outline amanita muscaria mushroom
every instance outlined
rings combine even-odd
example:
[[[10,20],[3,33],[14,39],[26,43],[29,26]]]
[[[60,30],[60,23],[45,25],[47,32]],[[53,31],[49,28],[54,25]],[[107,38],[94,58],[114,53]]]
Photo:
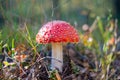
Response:
[[[41,44],[47,44],[47,43],[51,43],[52,44],[52,58],[55,58],[55,59],[52,59],[52,69],[58,68],[57,69],[59,69],[59,71],[61,71],[62,72],[62,66],[63,66],[63,48],[62,48],[62,43],[66,43],[66,42],[78,42],[79,41],[79,37],[77,31],[73,28],[74,27],[69,24],[70,24],[64,21],[60,21],[60,20],[54,20],[54,21],[51,21],[42,26],[42,28],[39,30],[38,34],[36,35],[36,40],[38,43],[41,43]],[[57,60],[60,60],[61,62],[58,61]],[[56,61],[55,59],[57,59]]]

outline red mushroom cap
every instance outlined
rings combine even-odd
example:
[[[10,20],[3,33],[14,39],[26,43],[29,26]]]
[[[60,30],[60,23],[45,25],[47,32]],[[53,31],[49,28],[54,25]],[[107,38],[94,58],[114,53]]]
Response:
[[[42,28],[41,28],[36,36],[36,41],[39,43],[50,43],[55,42],[53,43],[57,42],[55,43],[60,42],[78,42],[79,41],[79,37],[77,31],[68,23],[64,21],[56,20],[54,21],[48,22],[48,23],[42,26]]]

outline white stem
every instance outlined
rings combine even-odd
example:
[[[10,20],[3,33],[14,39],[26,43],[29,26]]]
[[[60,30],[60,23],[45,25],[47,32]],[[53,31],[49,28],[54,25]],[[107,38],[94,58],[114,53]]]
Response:
[[[52,43],[52,57],[55,58],[55,59],[52,59],[52,69],[56,69],[56,68],[59,69],[60,72],[62,72],[62,66],[63,66],[63,48],[62,48],[62,44],[61,43]],[[55,59],[57,59],[56,61]],[[59,61],[58,61],[59,60]],[[60,62],[59,62],[60,61]]]

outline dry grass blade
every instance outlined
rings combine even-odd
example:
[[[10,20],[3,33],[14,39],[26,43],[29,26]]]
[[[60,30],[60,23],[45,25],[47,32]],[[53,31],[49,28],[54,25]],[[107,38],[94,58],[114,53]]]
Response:
[[[58,80],[62,80],[59,73],[56,71],[55,75],[57,79]]]

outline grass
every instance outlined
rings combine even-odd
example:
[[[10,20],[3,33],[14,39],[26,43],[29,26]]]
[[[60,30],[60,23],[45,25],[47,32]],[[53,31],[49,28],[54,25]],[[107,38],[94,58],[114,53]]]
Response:
[[[45,54],[50,54],[50,47],[48,50],[45,44],[45,46],[41,44],[38,45],[36,42],[35,37],[38,31],[38,30],[43,23],[52,17],[50,11],[53,11],[49,8],[53,6],[51,6],[46,4],[48,8],[45,8],[44,8],[37,3],[38,1],[34,2],[34,0],[28,1],[30,0],[23,1],[23,0],[17,2],[16,0],[17,5],[20,2],[20,4],[15,7],[10,7],[12,8],[8,10],[4,10],[2,6],[0,6],[0,10],[1,10],[5,20],[7,21],[0,31],[0,55],[7,53],[7,58],[13,59],[13,61],[17,65],[10,65],[10,62],[4,60],[8,63],[3,62],[5,61],[0,61],[0,72],[8,70],[7,72],[8,76],[4,76],[7,74],[4,72],[0,74],[0,79],[4,79],[9,78],[9,80],[16,79],[16,74],[20,79],[23,75],[22,71],[25,73],[29,72],[29,75],[24,74],[26,75],[24,76],[30,77],[30,75],[35,76],[32,78],[37,78],[36,75],[34,74],[38,74],[37,76],[44,77],[49,77],[53,80],[59,80],[62,78],[70,77],[70,80],[72,77],[70,76],[74,76],[74,78],[77,78],[77,76],[84,78],[86,80],[86,76],[89,79],[87,76],[90,76],[90,72],[93,72],[93,74],[97,74],[94,79],[92,76],[93,80],[110,80],[117,79],[116,74],[116,73],[118,69],[115,68],[113,64],[117,58],[116,53],[116,47],[118,39],[116,36],[117,31],[115,30],[118,26],[117,20],[113,20],[111,14],[106,18],[97,17],[90,27],[88,28],[92,31],[83,31],[79,29],[77,29],[80,35],[81,40],[80,40],[79,44],[74,45],[75,53],[77,52],[77,53],[81,52],[81,53],[83,60],[79,59],[77,60],[83,63],[81,65],[85,66],[86,67],[82,68],[73,61],[75,60],[70,57],[70,61],[67,61],[72,65],[71,72],[70,74],[66,69],[66,73],[68,72],[69,75],[65,76],[63,75],[65,74],[60,74],[56,71],[52,71],[48,68],[47,70],[47,67],[49,67],[50,61],[44,60],[42,62],[40,55]],[[73,15],[74,14],[75,14],[73,11],[72,15],[70,19],[69,16],[62,14],[63,15],[62,19],[69,21],[73,22],[72,23],[76,22],[76,17],[80,16],[78,12],[77,14],[76,12],[77,16]],[[18,75],[16,70],[14,73],[10,73],[9,68],[10,67],[17,69],[19,74],[21,75]],[[90,66],[90,62],[92,62],[94,68],[89,68]],[[13,74],[13,78],[10,78],[12,77],[8,74]],[[87,54],[86,50],[88,50],[90,54]],[[87,56],[88,60],[88,62],[86,59],[84,63],[84,58],[85,60]],[[24,58],[29,60],[24,62]],[[76,59],[81,56],[76,56],[75,59]],[[45,60],[46,59],[48,57],[44,56]],[[65,69],[70,67],[71,66],[67,66]],[[30,4],[24,5],[27,3],[32,3]],[[35,2],[36,6],[34,7],[33,8]],[[8,64],[7,68],[4,67]],[[77,27],[80,24],[76,24]],[[67,50],[66,52],[70,50],[65,48]],[[47,14],[47,9],[48,9],[48,13]],[[90,55],[91,56],[93,57],[91,59]],[[70,14],[68,13],[66,12],[66,14]],[[43,68],[45,65],[45,69]],[[43,15],[43,16],[40,15],[44,14]],[[41,72],[45,71],[44,72],[44,73]],[[30,7],[25,7],[28,6]]]
[[[110,75],[111,70],[115,68],[110,65],[114,62],[115,58],[115,49],[116,47],[115,40],[117,40],[116,35],[114,35],[116,32],[115,27],[117,27],[117,23],[114,22],[114,23],[109,20],[107,24],[110,27],[103,27],[105,26],[102,21],[102,19],[98,18],[97,19],[97,23],[91,26],[90,29],[94,27],[92,26],[96,27],[91,31],[93,32],[86,32],[80,33],[80,37],[81,39],[80,43],[83,44],[82,47],[76,46],[76,50],[80,50],[80,51],[84,50],[84,51],[88,49],[92,52],[94,52],[91,54],[95,55],[94,57],[95,61],[94,59],[93,61],[98,63],[95,63],[95,72],[98,72],[100,69],[100,73],[95,77],[101,80],[109,80],[113,74],[112,72]],[[34,31],[32,27],[28,24],[25,23],[22,27],[18,27],[18,24],[16,24],[11,27],[8,26],[10,25],[5,26],[1,31],[0,38],[1,42],[0,43],[0,52],[3,53],[2,50],[3,48],[7,48],[8,51],[6,52],[11,53],[10,55],[13,59],[16,55],[16,51],[15,50],[18,45],[23,44],[31,49],[30,51],[33,51],[33,54],[31,54],[35,57],[32,57],[33,61],[33,64],[36,59],[36,56],[40,55],[37,53],[44,48],[41,47],[46,47],[41,45],[38,46],[38,45],[35,40],[35,36],[37,32]],[[78,68],[76,72],[74,68],[75,64],[73,67],[73,73],[77,74],[79,73],[79,69]],[[110,28],[114,29],[111,32]],[[41,48],[42,49],[38,49],[40,46]],[[89,42],[89,39],[93,39],[91,40]],[[29,64],[28,64],[29,66],[31,65]],[[54,76],[56,75],[55,73]],[[53,75],[52,77],[54,78]],[[99,38],[98,36],[99,34]],[[115,28],[112,28],[113,27]],[[2,66],[1,67],[2,69]]]
[[[116,54],[114,53],[116,48],[115,46],[116,46],[115,42],[117,42],[114,40],[117,40],[115,33],[116,35],[117,33],[115,29],[117,28],[117,23],[112,21],[113,20],[109,20],[107,24],[105,25],[103,24],[102,19],[98,18],[97,20],[97,24],[93,26],[96,26],[96,29],[91,32],[89,32],[89,35],[88,33],[87,38],[83,38],[85,37],[81,38],[83,39],[82,41],[85,46],[91,49],[91,51],[95,51],[96,59],[99,62],[96,65],[96,71],[101,68],[102,70],[99,75],[100,77],[101,75],[101,79],[99,80],[108,80],[110,79],[109,75],[111,75],[110,72],[110,71],[113,67],[111,65],[113,61],[114,61],[116,57],[115,56]],[[88,42],[89,38],[92,38],[92,42]],[[108,26],[107,26],[108,24],[110,25]],[[92,27],[91,25],[90,29]],[[99,63],[101,64],[98,64]]]

